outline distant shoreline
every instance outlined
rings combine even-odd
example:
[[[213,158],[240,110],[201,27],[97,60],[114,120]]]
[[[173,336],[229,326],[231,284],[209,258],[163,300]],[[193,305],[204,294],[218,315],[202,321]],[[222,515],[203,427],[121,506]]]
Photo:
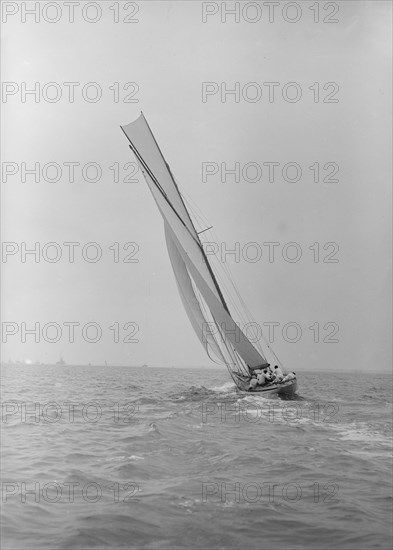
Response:
[[[49,367],[66,368],[70,367],[81,368],[119,368],[142,369],[151,369],[188,370],[213,371],[222,371],[226,367],[208,366],[165,366],[127,365],[116,365],[107,364],[109,365],[65,364],[59,365],[55,363],[51,364],[39,363],[40,364],[34,363],[29,364],[23,363],[16,363],[0,362],[1,367],[27,367],[31,368],[36,367]],[[319,374],[323,373],[330,374],[353,374],[360,373],[362,374],[369,373],[369,370],[365,369],[325,370],[301,370],[297,369],[298,373],[303,375],[312,374]],[[385,370],[378,370],[372,371],[372,374],[392,374],[390,369]]]

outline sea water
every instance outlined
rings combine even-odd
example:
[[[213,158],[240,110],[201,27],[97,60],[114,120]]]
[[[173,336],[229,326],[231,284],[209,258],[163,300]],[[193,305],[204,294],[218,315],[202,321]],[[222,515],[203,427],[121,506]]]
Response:
[[[2,548],[15,549],[145,548],[150,549],[189,548],[222,549],[241,548],[276,549],[350,549],[391,548],[391,458],[392,396],[388,374],[299,373],[298,396],[292,400],[238,393],[226,370],[63,366],[14,365],[2,368]]]

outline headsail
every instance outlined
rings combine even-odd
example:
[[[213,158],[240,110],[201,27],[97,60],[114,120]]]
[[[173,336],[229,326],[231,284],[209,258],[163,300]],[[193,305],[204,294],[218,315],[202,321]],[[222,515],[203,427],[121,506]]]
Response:
[[[203,311],[199,300],[195,293],[192,281],[187,269],[186,265],[181,256],[175,243],[172,231],[166,222],[164,222],[165,228],[165,234],[168,252],[176,280],[180,296],[184,307],[196,334],[210,358],[214,360],[210,355],[210,349],[221,363],[225,363],[225,359],[212,331],[207,329],[209,321]]]
[[[220,347],[217,351],[218,340],[214,335],[214,331],[206,332],[206,317],[203,313],[192,287],[192,281],[197,288],[209,310],[223,345],[235,360],[240,356],[236,370],[248,374],[247,367],[255,367],[266,363],[266,359],[253,345],[232,318],[220,288],[206,256],[190,216],[186,208],[170,169],[163,156],[143,114],[137,120],[122,128],[130,142],[146,181],[164,220],[168,250],[184,306],[194,329],[205,348],[207,343],[221,357],[227,356]],[[225,360],[229,369],[228,361]]]

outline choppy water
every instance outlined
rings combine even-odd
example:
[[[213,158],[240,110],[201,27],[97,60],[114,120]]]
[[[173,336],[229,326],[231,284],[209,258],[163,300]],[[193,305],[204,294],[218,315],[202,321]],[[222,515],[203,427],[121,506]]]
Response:
[[[342,549],[391,548],[391,436],[392,404],[390,380],[388,375],[299,374],[299,399],[291,401],[237,393],[225,370],[148,369],[97,367],[16,366],[3,368],[2,464],[3,548],[22,549],[142,548],[153,549],[181,548]]]

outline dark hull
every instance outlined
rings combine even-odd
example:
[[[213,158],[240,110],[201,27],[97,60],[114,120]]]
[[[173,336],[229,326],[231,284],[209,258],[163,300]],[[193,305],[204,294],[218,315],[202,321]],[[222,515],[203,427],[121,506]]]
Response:
[[[245,392],[254,394],[255,393],[266,395],[271,395],[275,394],[280,395],[286,395],[286,396],[295,394],[297,390],[297,381],[296,379],[281,383],[275,384],[267,384],[262,386],[258,386],[254,389],[248,390],[249,385],[249,381],[237,376],[235,382],[239,390]]]
[[[292,395],[297,392],[297,381],[295,378],[294,380],[290,380],[281,384],[274,384],[267,386],[258,386],[253,390],[248,393],[261,393],[265,394]]]

